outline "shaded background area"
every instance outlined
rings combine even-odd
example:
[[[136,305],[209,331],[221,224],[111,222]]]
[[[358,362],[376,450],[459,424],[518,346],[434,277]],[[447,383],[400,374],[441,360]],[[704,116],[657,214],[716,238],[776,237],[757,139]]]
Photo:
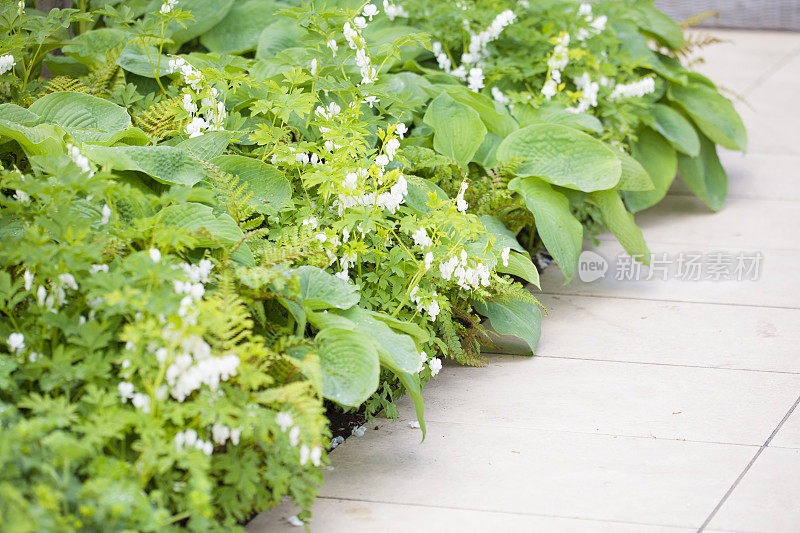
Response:
[[[800,30],[800,0],[656,0],[655,5],[660,9],[678,21],[683,21],[703,12],[717,12],[714,16],[706,18],[700,25],[706,27],[755,29],[790,30]]]

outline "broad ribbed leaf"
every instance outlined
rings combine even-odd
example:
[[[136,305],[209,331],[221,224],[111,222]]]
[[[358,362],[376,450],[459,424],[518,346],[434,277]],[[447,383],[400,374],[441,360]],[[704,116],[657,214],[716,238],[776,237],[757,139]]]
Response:
[[[195,234],[195,246],[212,248],[221,246],[228,246],[241,241],[244,236],[242,231],[231,217],[225,213],[215,214],[212,208],[203,204],[189,202],[181,204],[173,205],[165,208],[160,212],[158,220],[160,225],[180,228]]]
[[[382,363],[392,363],[389,365],[408,373],[417,373],[420,363],[420,353],[413,339],[409,336],[395,331],[384,322],[378,320],[369,312],[355,305],[348,310],[337,312],[357,325],[357,330],[369,336],[376,345]]]
[[[589,132],[598,133],[602,133],[604,128],[602,122],[594,116],[583,113],[569,113],[564,106],[560,104],[553,103],[551,104],[546,104],[539,108],[534,108],[528,105],[518,105],[513,111],[515,116],[519,122],[521,127],[541,123],[558,124]]]
[[[496,332],[502,335],[510,335],[522,339],[529,346],[531,355],[535,352],[540,337],[541,327],[541,309],[537,304],[518,300],[505,299],[496,301],[474,302],[476,311],[489,319],[492,327]]]
[[[625,191],[643,191],[654,190],[654,186],[649,175],[639,162],[630,155],[625,152],[619,152],[615,155],[620,159],[622,170],[622,175],[615,189]]]
[[[256,52],[255,59],[268,59],[274,56],[279,52],[297,46],[305,32],[300,28],[294,20],[278,17],[277,21],[265,27],[259,36]]]
[[[621,164],[614,152],[603,143],[585,133],[565,126],[553,124],[534,124],[516,131],[507,137],[497,150],[497,159],[501,162],[522,159],[515,172],[520,177],[535,176],[554,184],[587,192],[613,188],[618,182],[621,176]]]
[[[496,264],[496,269],[498,272],[510,274],[521,278],[540,289],[539,273],[527,252],[521,253],[514,251],[509,254],[507,267],[501,263]]]
[[[155,78],[156,71],[159,77],[170,73],[169,66],[169,57],[165,55],[161,55],[159,60],[158,48],[151,46],[147,46],[146,51],[141,47],[134,44],[128,44],[122,51],[117,61],[117,65],[129,72],[148,78]]]
[[[651,127],[665,137],[675,149],[690,156],[698,156],[700,149],[700,143],[698,135],[692,124],[680,113],[669,106],[662,104],[654,104],[649,110],[653,117]]]
[[[654,205],[663,199],[676,175],[677,167],[677,153],[668,142],[661,135],[650,129],[646,128],[639,133],[638,140],[632,145],[634,157],[647,171],[654,186],[654,190],[646,191],[626,191],[623,196],[630,211],[635,213]]]
[[[481,215],[479,218],[483,224],[486,231],[495,237],[495,249],[498,250],[508,247],[521,253],[526,253],[526,251],[519,243],[515,234],[508,229],[503,222],[493,215]]]
[[[462,167],[466,168],[480,146],[487,131],[477,111],[465,104],[454,100],[447,92],[443,92],[428,105],[423,121],[434,130],[434,149],[439,152],[452,158]]]
[[[427,203],[430,201],[430,194],[443,201],[449,200],[447,194],[437,185],[429,180],[415,176],[411,175],[407,176],[408,186],[408,192],[406,197],[405,204],[415,210],[425,214],[430,213],[432,210]]]
[[[654,7],[638,3],[628,12],[635,18],[640,29],[657,40],[661,44],[675,50],[681,49],[685,45],[685,40],[682,29],[668,16]]]
[[[322,372],[323,397],[347,406],[357,407],[371,396],[377,388],[380,370],[378,353],[369,338],[359,332],[333,327],[329,327],[321,330],[316,337],[318,355]]]
[[[627,210],[618,193],[614,190],[591,192],[591,197],[600,209],[604,224],[615,236],[629,254],[644,264],[649,264],[650,258],[650,253],[643,236],[640,228],[635,224],[633,215]]]
[[[268,0],[238,0],[221,22],[202,35],[200,42],[212,52],[237,54],[255,50],[261,34],[265,27],[274,22],[276,17],[275,13],[282,7],[278,4]]]
[[[64,147],[63,140],[65,132],[60,126],[49,124],[40,124],[33,126],[27,126],[6,120],[0,119],[0,138],[4,137],[16,141],[21,147],[27,155],[45,155],[57,153],[63,153]]]
[[[704,136],[701,136],[701,147],[700,156],[691,158],[681,154],[678,159],[678,171],[681,178],[692,192],[704,201],[712,210],[717,211],[724,206],[727,192],[727,175],[719,160],[714,143]]]
[[[488,131],[502,138],[519,128],[515,119],[503,108],[496,105],[492,99],[480,93],[476,93],[461,85],[436,84],[425,88],[431,97],[438,97],[443,91],[456,101],[466,105],[476,111]]]
[[[733,150],[745,150],[747,146],[747,133],[741,118],[736,111],[731,101],[720,94],[714,89],[705,85],[694,84],[685,87],[677,85],[670,85],[667,96],[677,105],[684,109],[702,132],[715,143]]]
[[[333,308],[348,309],[358,303],[360,296],[355,286],[331,275],[319,268],[307,265],[290,270],[289,274],[295,275],[300,285],[300,292],[299,299],[302,304],[310,309],[317,310]]]
[[[131,118],[126,109],[105,99],[78,92],[65,91],[47,94],[37,100],[29,107],[30,111],[40,116],[40,122],[58,124],[71,132],[75,130],[95,130],[86,132],[92,137],[108,138],[112,134],[126,129],[131,124]]]
[[[36,114],[27,109],[12,103],[0,104],[0,119],[25,125],[32,125],[40,118]]]
[[[568,200],[563,194],[553,190],[550,185],[536,178],[515,178],[509,184],[509,189],[518,192],[535,218],[536,229],[548,251],[556,261],[563,272],[567,281],[571,279],[575,271],[582,245],[583,229],[580,223],[571,213]]]
[[[253,195],[253,201],[258,212],[265,214],[274,214],[290,203],[292,191],[290,183],[277,168],[254,158],[238,155],[224,155],[214,158],[211,162],[219,167],[224,171],[237,176],[241,182],[247,185],[248,189]]]
[[[168,36],[174,43],[175,47],[204,34],[224,19],[232,6],[235,0],[178,0],[176,8],[191,12],[193,20],[185,21],[183,26],[175,22],[168,27]],[[154,0],[150,5],[150,10],[158,10],[163,0]]]
[[[193,185],[204,177],[204,169],[201,163],[191,157],[187,151],[180,148],[169,146],[118,146],[114,147],[92,146],[86,146],[85,151],[86,155],[97,164],[117,170],[133,170],[143,172],[160,182],[170,184]]]
[[[171,145],[184,149],[193,157],[205,161],[209,161],[225,152],[235,133],[223,130],[221,131],[211,131],[195,137],[189,138],[175,138]]]
[[[69,43],[62,47],[62,50],[65,55],[76,59],[86,64],[97,65],[105,63],[106,59],[106,52],[115,49],[131,38],[131,34],[123,30],[112,28],[97,28],[79,35],[70,40]]]

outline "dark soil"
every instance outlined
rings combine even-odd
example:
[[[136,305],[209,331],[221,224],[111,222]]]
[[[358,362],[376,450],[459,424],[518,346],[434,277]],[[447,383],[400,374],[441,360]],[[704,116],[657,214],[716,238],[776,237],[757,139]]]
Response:
[[[346,438],[350,437],[353,428],[363,425],[366,419],[362,411],[356,411],[344,412],[342,409],[331,402],[325,402],[326,412],[326,416],[330,422],[331,433],[333,438],[340,436]]]

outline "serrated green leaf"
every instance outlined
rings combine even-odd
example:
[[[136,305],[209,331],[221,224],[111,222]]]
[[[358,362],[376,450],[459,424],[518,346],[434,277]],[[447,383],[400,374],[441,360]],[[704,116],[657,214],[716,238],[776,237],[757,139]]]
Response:
[[[533,215],[535,220],[537,230],[546,248],[556,261],[564,274],[567,282],[573,277],[578,261],[581,250],[583,234],[583,229],[579,221],[572,215],[567,198],[562,194],[553,190],[551,186],[537,178],[515,178],[508,185],[509,189],[518,192]]]
[[[478,113],[471,107],[455,100],[444,91],[430,103],[423,118],[424,123],[430,126],[434,131],[434,150],[454,159],[461,167],[466,168],[480,146],[487,131]]]
[[[496,156],[500,162],[521,161],[515,169],[515,174],[521,177],[536,176],[552,184],[588,192],[613,188],[618,182],[621,176],[621,164],[615,153],[605,145],[587,134],[565,126],[553,124],[533,124],[511,134],[501,143]]]

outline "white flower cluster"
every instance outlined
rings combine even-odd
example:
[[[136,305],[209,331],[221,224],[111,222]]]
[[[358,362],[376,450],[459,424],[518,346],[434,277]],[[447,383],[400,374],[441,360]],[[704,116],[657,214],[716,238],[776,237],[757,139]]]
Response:
[[[171,12],[175,7],[177,3],[177,0],[163,0],[163,3],[160,8],[160,13],[164,15],[165,15]]]
[[[569,64],[569,51],[570,37],[569,33],[562,32],[556,40],[554,49],[547,62],[548,68],[548,77],[541,91],[547,100],[551,99],[558,91],[558,86],[561,82],[561,71]]]
[[[352,25],[348,20],[343,26],[343,32],[346,40],[350,48],[356,51],[355,62],[359,66],[362,77],[361,84],[371,84],[377,81],[377,69],[371,65],[371,60],[366,51],[366,42],[361,33],[361,30],[367,27],[367,16],[370,20],[379,12],[374,4],[368,4],[363,8],[363,16],[354,17]],[[332,46],[331,48],[335,56],[335,50]]]
[[[381,209],[385,209],[394,214],[398,207],[403,203],[408,192],[407,185],[407,181],[403,175],[400,175],[394,184],[386,191],[378,193],[372,192],[362,195],[339,195],[335,203],[340,216],[348,209],[355,207],[369,207],[373,206]]]
[[[456,198],[456,208],[460,213],[465,213],[468,208],[468,203],[464,200],[464,195],[468,187],[467,181],[462,181],[459,191]]]
[[[289,430],[289,438],[291,446],[296,447],[300,444],[300,427],[294,424],[293,418],[291,414],[286,412],[279,412],[276,416],[276,421],[284,434]],[[300,455],[300,464],[305,465],[310,459],[314,466],[320,467],[321,463],[322,450],[319,446],[315,446],[310,449],[306,444],[302,444],[299,451]]]
[[[424,365],[427,363],[431,371],[431,376],[434,377],[438,374],[442,367],[441,359],[437,358],[433,358],[428,361],[428,356],[425,351],[420,351],[420,362],[416,372],[420,372],[424,369]],[[415,426],[410,423],[410,427],[419,429],[419,424],[417,421]]]
[[[497,102],[506,105],[510,104],[510,99],[497,87],[492,87],[491,92],[493,99]]]
[[[509,247],[504,247],[501,252],[501,260],[504,267],[508,267],[511,248]]]
[[[177,449],[181,450],[185,447],[194,448],[201,451],[207,455],[212,455],[214,446],[212,442],[202,440],[204,439],[199,438],[196,431],[192,429],[183,431],[176,434],[174,439]]]
[[[69,156],[75,164],[79,167],[81,171],[85,173],[89,173],[89,177],[92,177],[94,174],[89,161],[87,157],[81,153],[79,149],[71,144],[67,143],[67,152]]]
[[[589,28],[583,28],[579,29],[576,38],[580,41],[584,41],[589,38],[600,33],[605,29],[608,20],[606,16],[604,15],[597,17],[593,16],[592,11],[592,6],[587,3],[583,3],[579,6],[578,13],[578,17],[588,24]]]
[[[504,28],[513,23],[517,17],[512,10],[506,10],[497,15],[489,27],[477,34],[471,34],[468,51],[463,53],[461,58],[462,64],[456,68],[452,68],[452,62],[444,51],[440,42],[432,42],[432,50],[440,68],[462,80],[467,82],[468,88],[474,92],[478,92],[484,85],[483,60],[489,55],[488,44],[499,38]]]
[[[78,285],[73,275],[69,273],[62,273],[50,283],[50,294],[43,285],[39,285],[36,292],[36,296],[37,302],[40,307],[44,307],[51,312],[55,312],[66,300],[66,289],[78,290]],[[25,280],[26,287],[32,286],[33,280],[33,275],[31,274],[29,279],[26,275]]]
[[[411,291],[409,295],[412,300],[417,306],[417,310],[427,312],[431,320],[435,321],[441,311],[440,305],[436,298],[437,294],[434,290],[428,299],[418,295],[418,286],[415,286]]]
[[[597,97],[599,93],[600,83],[592,81],[588,73],[584,72],[582,76],[573,80],[577,88],[580,89],[581,93],[577,107],[571,107],[567,109],[567,111],[574,114],[583,113],[594,107],[597,107],[598,103]]]
[[[190,92],[184,94],[182,98],[182,106],[192,117],[184,131],[191,138],[197,137],[208,131],[218,131],[223,130],[227,119],[227,111],[224,104],[219,98],[219,91],[213,87],[205,87],[205,76],[197,69],[180,57],[169,60],[168,69],[171,73],[180,71],[184,81],[190,87]],[[199,97],[201,107],[204,111],[200,114],[196,101]]]
[[[240,361],[238,357],[233,353],[221,356],[213,356],[209,345],[200,336],[192,335],[183,339],[180,344],[181,351],[167,368],[165,376],[170,387],[169,394],[178,401],[182,402],[191,394],[205,384],[212,391],[216,391],[220,384],[236,374]],[[163,357],[167,355],[162,352],[163,356],[157,353],[157,357]]]
[[[13,55],[9,54],[0,56],[0,75],[4,74],[12,69],[16,64],[15,60]]]
[[[383,4],[384,12],[391,22],[396,18],[409,18],[409,14],[402,5],[391,4],[388,0],[383,0]]]
[[[130,399],[132,404],[135,408],[139,409],[146,413],[150,413],[150,396],[146,394],[134,392],[134,385],[127,381],[123,381],[118,384],[118,392],[123,403],[125,403]]]
[[[655,91],[655,82],[653,77],[647,77],[640,80],[626,84],[616,85],[612,93],[609,97],[610,101],[644,96]]]
[[[481,286],[488,287],[491,271],[487,265],[481,262],[477,262],[470,258],[465,250],[462,250],[460,256],[452,256],[447,261],[441,262],[439,266],[441,277],[447,281],[454,279],[459,286],[466,290],[476,289]]]
[[[243,428],[231,428],[223,424],[215,423],[212,427],[211,434],[212,432],[212,438],[215,443],[221,446],[225,444],[229,439],[233,445],[238,445],[240,440],[241,435]]]
[[[19,0],[18,3],[18,15],[21,16],[25,13],[25,4],[26,6],[25,0]]]
[[[23,333],[15,332],[10,334],[7,340],[7,344],[10,351],[19,354],[23,351],[25,347],[24,337]]]

